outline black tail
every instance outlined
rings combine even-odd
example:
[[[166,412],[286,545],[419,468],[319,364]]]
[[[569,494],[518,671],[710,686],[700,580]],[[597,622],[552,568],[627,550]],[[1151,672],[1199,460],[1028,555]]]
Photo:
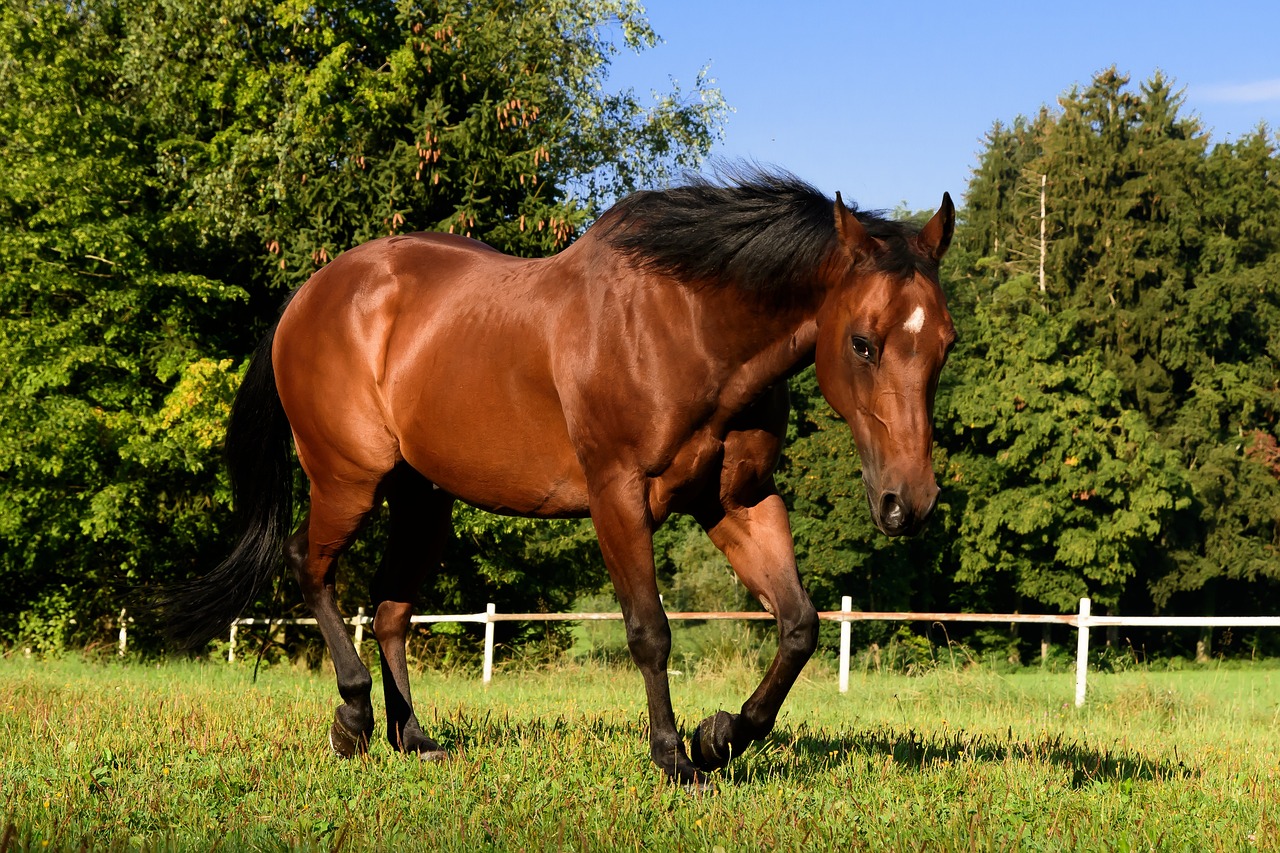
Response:
[[[291,431],[277,391],[271,355],[274,329],[258,345],[234,402],[227,429],[225,451],[240,538],[229,556],[206,576],[169,587],[160,595],[169,638],[186,649],[198,648],[213,637],[227,630],[231,622],[254,600],[274,573],[283,565],[283,547],[292,519],[292,477]]]

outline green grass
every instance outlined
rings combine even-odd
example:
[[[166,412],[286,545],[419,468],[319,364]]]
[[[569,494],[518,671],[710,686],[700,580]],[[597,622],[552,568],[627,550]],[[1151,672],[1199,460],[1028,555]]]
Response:
[[[488,691],[470,674],[421,673],[415,683],[421,719],[458,757],[447,765],[425,765],[393,755],[380,736],[368,758],[345,762],[330,758],[324,737],[337,695],[329,676],[280,665],[263,671],[254,685],[249,665],[178,663],[151,665],[14,658],[0,659],[0,849],[373,849],[940,849],[1113,849],[1228,850],[1280,849],[1280,671],[1261,667],[1093,675],[1089,707],[1071,708],[1072,676],[1031,672],[1002,675],[978,668],[940,669],[921,677],[855,674],[848,695],[838,695],[831,670],[814,666],[793,692],[773,737],[733,763],[710,795],[694,796],[666,783],[648,761],[641,681],[633,670],[592,665],[535,672],[499,671]],[[718,706],[735,710],[758,679],[748,668],[728,666],[722,672],[672,678],[677,711],[686,729]]]

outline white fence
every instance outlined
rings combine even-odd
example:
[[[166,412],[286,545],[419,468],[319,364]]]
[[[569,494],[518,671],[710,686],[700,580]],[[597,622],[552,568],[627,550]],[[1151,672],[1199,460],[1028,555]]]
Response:
[[[840,622],[839,661],[839,692],[848,691],[851,651],[851,622],[859,621],[930,622],[944,623],[967,622],[1013,624],[1067,625],[1078,629],[1075,706],[1084,705],[1086,695],[1090,628],[1118,626],[1151,627],[1280,627],[1280,617],[1148,617],[1092,616],[1090,598],[1081,599],[1078,613],[1062,615],[1036,614],[1001,614],[853,611],[851,597],[842,598],[842,610],[818,612],[821,620]],[[455,615],[420,615],[412,617],[412,623],[471,622],[485,625],[483,683],[491,682],[494,654],[494,623],[517,621],[589,621],[622,620],[622,613],[497,613],[492,603],[482,613]],[[667,614],[669,620],[773,620],[773,615],[763,612],[672,612]],[[246,618],[237,620],[231,625],[228,659],[235,660],[239,626],[316,625],[315,619],[273,620]],[[360,607],[357,615],[344,621],[354,626],[357,648],[363,640],[364,627],[373,621]],[[122,611],[120,650],[124,653],[126,638]]]

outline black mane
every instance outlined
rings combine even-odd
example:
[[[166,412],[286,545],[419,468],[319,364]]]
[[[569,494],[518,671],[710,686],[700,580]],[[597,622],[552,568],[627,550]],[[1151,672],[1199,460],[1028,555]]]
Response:
[[[729,284],[758,293],[786,292],[811,287],[835,247],[834,202],[801,179],[786,173],[755,171],[718,183],[701,177],[684,186],[661,191],[641,191],[623,199],[602,217],[603,240],[646,270],[687,281]],[[936,272],[936,266],[915,249],[916,227],[854,208],[855,215],[871,235],[881,240],[887,249],[874,257],[874,266],[881,271],[904,276],[918,272]]]

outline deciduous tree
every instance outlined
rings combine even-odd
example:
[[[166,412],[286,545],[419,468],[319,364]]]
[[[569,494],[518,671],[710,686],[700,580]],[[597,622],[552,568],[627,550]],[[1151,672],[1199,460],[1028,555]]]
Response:
[[[343,249],[370,238],[422,228],[472,234],[512,253],[543,254],[562,248],[611,195],[697,163],[715,136],[725,109],[717,91],[701,76],[686,95],[675,89],[651,102],[608,86],[608,64],[617,49],[644,49],[656,38],[633,0],[518,2],[514,0],[334,3],[245,0],[12,0],[0,12],[0,371],[0,611],[33,613],[31,625],[76,619],[82,631],[119,610],[124,589],[200,569],[224,547],[227,497],[219,465],[222,426],[247,354],[287,293]],[[473,542],[510,538],[515,526],[463,516]]]

